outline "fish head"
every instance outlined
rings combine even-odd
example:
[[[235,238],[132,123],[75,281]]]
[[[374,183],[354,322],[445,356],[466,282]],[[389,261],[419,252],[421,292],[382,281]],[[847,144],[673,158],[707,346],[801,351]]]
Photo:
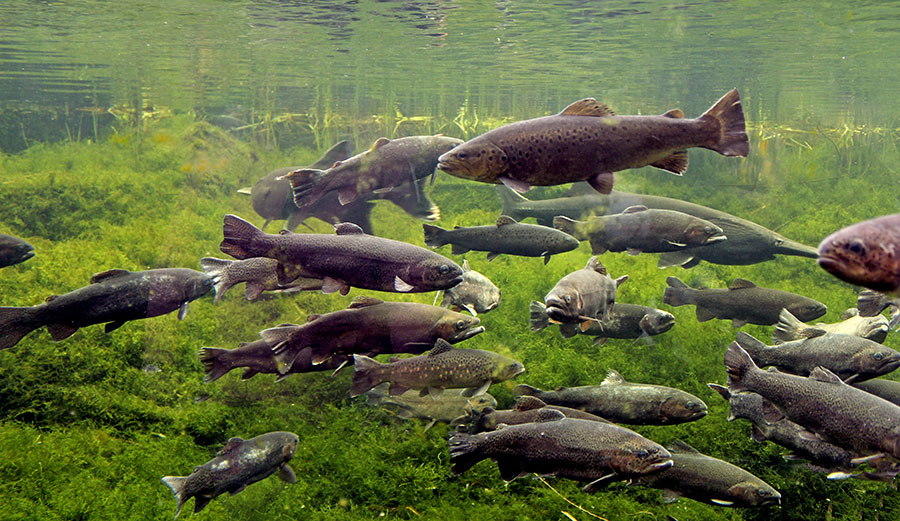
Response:
[[[886,339],[889,329],[889,322],[883,315],[878,315],[873,317],[862,317],[857,326],[855,334],[859,336],[882,344]]]
[[[437,134],[428,138],[428,146],[431,157],[439,157],[464,143],[462,139]]]
[[[33,257],[35,254],[33,247],[20,239],[10,236],[4,236],[0,241],[0,267],[8,266],[20,263]]]
[[[299,442],[299,438],[296,434],[289,432],[278,432],[277,434],[278,441],[281,446],[281,451],[282,461],[286,462],[292,459],[295,454]]]
[[[430,258],[417,263],[409,267],[406,277],[400,277],[406,282],[417,288],[432,290],[447,289],[451,288],[462,282],[462,269],[455,263],[443,257],[438,256],[437,258]]]
[[[826,313],[827,309],[825,304],[809,298],[802,297],[784,307],[799,320],[803,322],[807,322],[820,317]]]
[[[496,399],[491,395],[487,393],[484,393],[479,395],[472,397],[467,400],[468,405],[473,410],[479,412],[483,411],[489,407],[494,408],[497,404]]]
[[[575,322],[582,313],[584,302],[580,293],[576,288],[570,287],[561,287],[557,286],[549,293],[545,297],[546,313],[550,320],[561,323],[570,322]]]
[[[844,281],[888,294],[900,291],[900,244],[882,224],[884,217],[850,226],[834,233],[827,237],[820,243],[818,251],[818,262],[821,267],[836,277]]]
[[[205,273],[188,270],[192,272],[186,275],[183,279],[183,293],[185,301],[190,301],[201,297],[213,289],[215,283],[215,279]]]
[[[493,382],[505,381],[514,378],[525,371],[525,367],[522,363],[507,357],[501,355],[497,355],[494,359],[493,366],[491,373]]]
[[[458,146],[438,157],[438,169],[457,177],[472,179],[488,182],[494,182],[508,170],[508,157],[504,151],[489,140],[476,138]]]
[[[861,375],[877,376],[889,373],[900,367],[900,353],[895,350],[877,343],[873,343],[853,356],[850,365],[852,371]]]
[[[743,481],[729,487],[727,497],[735,502],[735,506],[746,505],[759,507],[768,506],[772,506],[780,504],[781,496],[779,492],[761,480],[753,480],[749,481]]]
[[[479,318],[452,311],[448,309],[440,308],[443,312],[438,320],[434,325],[431,332],[434,338],[442,338],[452,344],[457,343],[472,337],[484,331],[484,327],[479,325],[481,320]]]
[[[645,314],[641,319],[639,323],[641,329],[650,335],[654,335],[666,332],[673,327],[675,323],[675,319],[672,314],[662,310],[654,309]]]
[[[640,475],[661,471],[673,466],[672,454],[659,444],[640,436],[632,436],[619,444],[617,453],[611,457],[610,467],[618,474],[629,476]]]
[[[697,246],[708,245],[728,239],[722,229],[718,226],[712,223],[705,221],[692,222],[684,231],[685,241],[688,246]]]
[[[659,409],[659,418],[662,424],[666,424],[688,422],[697,420],[705,416],[708,412],[706,404],[698,398],[686,393],[682,394],[679,393],[664,400]]]
[[[463,281],[458,285],[448,290],[446,294],[450,295],[452,303],[462,308],[472,308],[478,313],[485,313],[495,308],[499,305],[501,298],[501,293],[498,287],[491,282],[487,277],[476,271],[472,270],[468,270],[463,272]]]
[[[756,423],[763,421],[763,399],[761,395],[754,393],[744,392],[730,394],[728,399],[730,407],[730,414],[728,420],[731,421],[735,419],[746,419]]]

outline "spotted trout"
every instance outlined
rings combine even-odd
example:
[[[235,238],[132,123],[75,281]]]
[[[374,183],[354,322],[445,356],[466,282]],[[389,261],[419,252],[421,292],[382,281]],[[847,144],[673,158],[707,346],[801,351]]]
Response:
[[[824,269],[841,280],[895,297],[900,297],[900,214],[894,214],[857,223],[837,231],[827,237],[820,242],[818,263]]]
[[[609,193],[613,185],[615,171],[650,165],[680,175],[686,171],[688,163],[687,148],[698,147],[710,149],[726,156],[747,156],[749,148],[739,94],[735,88],[726,94],[697,119],[685,119],[682,110],[673,109],[660,116],[617,116],[604,104],[590,98],[574,102],[556,115],[516,122],[496,128],[470,140],[439,157],[438,168],[453,176],[493,184],[502,183],[519,192],[525,192],[535,185],[545,186],[585,180],[600,193]]]

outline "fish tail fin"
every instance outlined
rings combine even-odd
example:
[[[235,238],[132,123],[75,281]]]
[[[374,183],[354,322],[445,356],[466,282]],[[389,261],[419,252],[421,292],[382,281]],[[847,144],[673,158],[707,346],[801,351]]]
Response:
[[[293,199],[296,206],[300,208],[311,205],[317,201],[322,197],[323,193],[318,189],[317,182],[324,172],[321,170],[308,168],[293,171],[282,177],[290,181],[293,192]]]
[[[530,329],[533,331],[539,331],[549,326],[549,318],[546,312],[546,305],[537,301],[532,301],[530,305]]]
[[[758,368],[748,353],[735,341],[728,347],[724,356],[724,363],[726,368],[728,379],[728,389],[733,392],[738,392],[747,390],[744,383],[744,378],[748,372]]]
[[[521,384],[514,387],[514,392],[518,395],[533,396],[537,397],[542,392],[541,390],[526,384]]]
[[[171,490],[175,496],[177,503],[176,511],[174,518],[177,518],[184,504],[188,498],[183,495],[184,491],[185,483],[187,479],[186,477],[176,476],[167,476],[162,478],[162,480]]]
[[[576,221],[565,216],[554,216],[552,223],[554,228],[558,230],[568,234],[574,236],[575,230]]]
[[[220,357],[229,351],[226,349],[210,347],[202,347],[198,353],[199,358],[204,367],[205,373],[204,382],[210,382],[215,381],[229,372],[232,367],[228,366]]]
[[[235,262],[233,260],[205,257],[200,260],[202,270],[214,280],[214,291],[215,295],[214,300],[216,303],[224,296],[225,292],[235,284],[235,281],[230,280],[226,271],[228,267]]]
[[[0,349],[10,348],[20,341],[27,334],[44,325],[43,321],[40,316],[40,312],[34,307],[0,307]]]
[[[354,354],[354,372],[352,379],[350,394],[354,397],[366,392],[385,380],[384,368],[387,366],[371,358],[363,355]]]
[[[477,436],[469,434],[457,432],[452,435],[448,440],[450,456],[451,471],[455,474],[461,474],[483,459],[480,449]]]
[[[676,307],[692,303],[686,294],[686,290],[692,289],[682,281],[676,277],[671,276],[666,279],[666,283],[670,286],[666,288],[664,293],[663,302]]]
[[[749,152],[749,141],[746,132],[744,116],[741,101],[737,89],[732,89],[721,98],[698,119],[715,121],[716,134],[705,147],[726,156],[735,156],[746,157]]]
[[[434,248],[439,247],[447,243],[444,239],[444,233],[447,231],[440,227],[425,223],[423,224],[424,236],[424,241],[427,246]]]
[[[522,216],[518,216],[518,207],[524,202],[529,201],[525,197],[503,184],[498,184],[495,189],[500,199],[502,209],[500,214],[512,217],[517,220]]]
[[[772,339],[774,343],[779,344],[800,338],[802,330],[808,327],[791,313],[786,308],[782,308],[779,317],[779,322],[775,325],[776,328],[772,335]]]
[[[224,239],[220,244],[220,251],[238,259],[244,259],[258,256],[265,251],[255,246],[255,242],[266,234],[247,221],[240,218],[234,215],[229,214],[224,217],[223,232]]]
[[[857,307],[860,317],[867,317],[875,316],[882,312],[888,305],[890,300],[886,295],[872,290],[862,290],[859,294],[857,302]]]

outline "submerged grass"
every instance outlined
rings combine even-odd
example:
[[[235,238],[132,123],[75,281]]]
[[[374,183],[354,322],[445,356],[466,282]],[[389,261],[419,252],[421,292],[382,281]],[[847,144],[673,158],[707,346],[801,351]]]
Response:
[[[522,360],[528,371],[516,380],[490,389],[503,407],[512,405],[516,382],[546,388],[599,383],[611,368],[620,371],[627,380],[674,386],[702,397],[711,411],[699,422],[669,427],[640,427],[636,430],[662,443],[681,438],[701,451],[745,467],[782,491],[784,505],[771,510],[730,510],[686,500],[664,505],[658,491],[616,484],[594,495],[584,495],[576,482],[526,478],[505,484],[493,463],[481,463],[459,477],[449,473],[446,425],[425,432],[418,421],[405,422],[347,397],[351,372],[296,375],[276,384],[267,374],[240,381],[239,370],[207,385],[196,352],[202,346],[236,347],[239,342],[254,340],[261,329],[346,307],[350,297],[309,293],[246,302],[237,286],[215,307],[211,295],[195,302],[183,323],[172,315],[129,323],[107,336],[99,325],[88,327],[57,344],[42,329],[0,354],[0,498],[4,520],[161,519],[174,513],[175,502],[160,477],[185,474],[209,459],[231,436],[250,437],[274,430],[294,431],[302,441],[292,464],[299,480],[294,486],[269,478],[236,496],[216,498],[200,516],[206,519],[264,518],[291,519],[596,519],[720,519],[872,519],[897,509],[900,498],[894,483],[832,482],[801,464],[785,462],[781,448],[751,442],[747,423],[727,423],[727,405],[705,385],[725,380],[721,357],[736,331],[727,321],[696,322],[693,307],[672,308],[661,303],[666,276],[676,275],[692,286],[725,287],[736,277],[814,297],[828,304],[828,323],[855,303],[855,289],[825,274],[811,259],[785,258],[753,266],[702,265],[691,270],[657,270],[655,255],[606,254],[601,259],[614,277],[629,274],[617,300],[661,307],[676,315],[676,327],[647,344],[615,339],[598,348],[587,336],[563,340],[554,327],[537,333],[528,330],[528,302],[542,297],[562,275],[584,266],[591,252],[585,244],[550,261],[502,256],[489,264],[478,251],[467,255],[470,264],[504,289],[501,308],[480,316],[488,331],[466,342],[466,347],[496,350]],[[139,133],[122,131],[99,143],[75,142],[34,146],[17,155],[0,157],[0,231],[21,236],[36,247],[36,258],[0,271],[3,306],[24,306],[85,285],[92,273],[114,268],[199,267],[199,257],[219,255],[222,215],[233,212],[261,225],[247,198],[235,192],[277,166],[313,163],[317,150],[255,149],[203,121],[179,115],[156,122]],[[894,174],[888,166],[898,163],[897,147],[846,147],[868,167],[864,174],[857,172],[826,138],[798,151],[774,138],[753,160],[771,172],[739,187],[722,186],[740,178],[744,164],[693,151],[691,171],[682,180],[649,170],[619,174],[619,188],[688,199],[746,217],[812,246],[836,228],[896,210],[896,192],[874,189]],[[493,188],[441,175],[430,193],[441,209],[443,227],[495,222],[499,207]],[[422,224],[388,203],[377,204],[372,218],[378,234],[422,245]],[[460,109],[459,134],[476,124],[473,112]],[[431,303],[433,295],[378,295],[383,298]],[[748,325],[742,330],[768,341],[772,328]],[[383,124],[400,130],[426,121],[406,121],[400,116]],[[535,197],[561,193],[555,188],[535,191]],[[330,231],[325,223],[309,222],[318,233]],[[891,334],[886,344],[898,348],[897,337]]]

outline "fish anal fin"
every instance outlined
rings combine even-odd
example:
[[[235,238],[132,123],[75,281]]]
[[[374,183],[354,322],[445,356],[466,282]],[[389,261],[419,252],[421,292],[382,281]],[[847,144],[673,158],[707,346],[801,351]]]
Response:
[[[71,326],[64,324],[48,324],[46,327],[51,336],[52,340],[56,341],[60,341],[70,336],[75,333],[78,329],[77,327]]]
[[[688,169],[688,155],[686,150],[680,150],[651,164],[651,166],[667,171],[680,176]]]

